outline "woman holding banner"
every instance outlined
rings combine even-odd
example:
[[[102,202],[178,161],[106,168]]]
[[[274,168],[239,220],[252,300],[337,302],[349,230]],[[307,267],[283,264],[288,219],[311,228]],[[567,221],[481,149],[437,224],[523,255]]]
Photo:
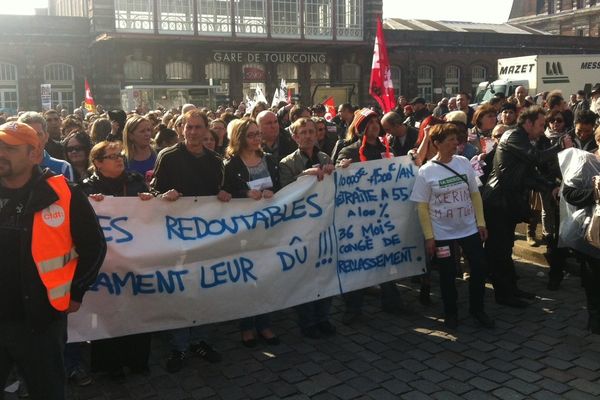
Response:
[[[148,200],[154,197],[145,182],[143,176],[136,172],[126,172],[125,167],[125,159],[121,142],[114,142],[104,141],[95,145],[90,152],[90,161],[92,165],[93,174],[83,182],[82,189],[93,201],[102,201],[105,196],[128,197],[136,196],[143,200]],[[122,380],[125,376],[124,367],[129,367],[132,372],[145,374],[149,373],[148,360],[150,351],[151,333],[144,333],[115,338],[99,340],[92,342],[91,360],[92,370],[108,372],[113,379]]]
[[[249,118],[244,118],[234,126],[226,154],[227,159],[224,166],[224,181],[223,190],[231,194],[233,198],[251,198],[255,200],[272,198],[273,194],[280,188],[278,165],[276,160],[269,154],[264,153],[261,148],[262,142],[258,126],[254,120]],[[243,345],[247,347],[255,347],[257,343],[254,331],[270,345],[276,345],[280,342],[271,329],[270,318],[268,314],[245,318],[240,321],[241,337]]]
[[[444,325],[453,330],[458,326],[457,293],[455,283],[456,271],[455,242],[460,245],[471,269],[471,276],[469,282],[470,304],[470,313],[484,328],[494,328],[494,321],[485,313],[483,303],[485,288],[485,258],[482,242],[486,240],[487,236],[482,203],[474,171],[467,158],[456,155],[459,131],[457,127],[450,123],[434,125],[429,131],[429,140],[437,152],[433,158],[420,168],[412,191],[411,200],[417,203],[419,217],[426,241],[426,250],[429,257],[435,257],[435,263],[439,268],[441,289],[445,315]]]

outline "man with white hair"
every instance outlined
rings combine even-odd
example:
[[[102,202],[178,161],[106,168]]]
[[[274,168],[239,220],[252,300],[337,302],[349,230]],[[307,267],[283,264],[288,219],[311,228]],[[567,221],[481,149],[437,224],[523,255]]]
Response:
[[[263,149],[264,151],[273,155],[278,162],[286,156],[292,153],[297,149],[297,145],[293,141],[287,132],[280,131],[280,127],[278,122],[277,115],[270,111],[266,110],[259,113],[256,119],[259,130],[262,137]]]
[[[192,104],[188,103],[186,105],[185,103],[182,107],[181,115],[184,115],[189,111],[196,109],[196,106]]]

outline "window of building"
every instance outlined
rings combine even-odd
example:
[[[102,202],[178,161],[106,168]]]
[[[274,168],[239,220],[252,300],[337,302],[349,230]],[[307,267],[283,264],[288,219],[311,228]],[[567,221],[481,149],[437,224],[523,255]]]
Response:
[[[231,35],[231,0],[198,0],[198,31],[205,34],[224,35]]]
[[[336,25],[337,33],[337,38],[343,40],[363,40],[363,0],[337,0],[337,21]]]
[[[299,0],[272,0],[271,31],[273,37],[300,37],[299,8]]]
[[[342,64],[341,71],[341,79],[342,83],[354,84],[355,88],[352,95],[351,99],[351,103],[356,104],[358,103],[358,89],[361,76],[360,75],[361,73],[360,66],[356,64],[346,63],[348,64]]]
[[[401,68],[396,66],[391,66],[390,68],[390,72],[393,86],[395,91],[396,97],[397,97],[402,93],[401,90]]]
[[[125,80],[130,81],[147,81],[152,79],[152,64],[146,61],[136,60],[127,60],[124,65],[124,70]]]
[[[180,34],[184,33],[193,34],[193,0],[158,0],[159,24],[159,31],[162,33],[175,33]]]
[[[304,23],[305,37],[309,39],[314,38],[322,39],[326,38],[332,39],[332,25],[331,21],[332,17],[332,0],[304,0]]]
[[[479,84],[480,83],[487,80],[487,70],[484,66],[478,65],[474,65],[476,66],[472,66],[471,71],[472,93],[472,95],[476,94],[476,91]]]
[[[18,109],[18,88],[17,69],[15,65],[7,63],[0,62],[0,108],[5,109],[9,109],[7,111],[12,114],[16,113]]]
[[[54,64],[49,64],[44,67],[44,83],[51,85],[51,107],[54,108],[58,105],[62,105],[62,108],[66,108],[71,113],[74,109],[75,102],[74,93],[74,75],[73,68],[71,65],[60,63],[52,63]]]
[[[277,65],[277,83],[281,82],[282,79],[285,80],[288,90],[291,90],[292,94],[293,95],[299,92],[298,73],[298,68],[296,64],[290,63],[282,63]]]
[[[314,93],[314,91],[317,85],[330,85],[330,68],[328,64],[311,64],[310,69],[310,81],[311,85],[310,89],[310,93]]]
[[[235,18],[236,34],[240,36],[266,36],[266,0],[234,0],[235,10]]]
[[[153,16],[153,0],[115,0],[115,19],[116,29],[122,31],[153,31],[154,27]]]
[[[423,98],[429,102],[431,102],[432,98],[433,86],[433,67],[426,65],[422,65],[418,67],[417,74],[417,82],[418,96]]]
[[[74,16],[87,17],[87,0],[55,0],[54,11],[56,16]]]
[[[457,94],[460,90],[460,68],[455,65],[448,65],[445,70],[445,74],[444,91],[445,95],[453,95]]]
[[[219,86],[215,92],[218,95],[225,96],[229,96],[229,88],[230,72],[229,65],[222,63],[210,63],[205,65],[205,72],[206,78],[211,86]]]
[[[192,65],[187,62],[183,62],[177,61],[173,62],[167,63],[165,67],[166,71],[166,76],[167,80],[174,80],[179,81],[183,80],[192,81]]]

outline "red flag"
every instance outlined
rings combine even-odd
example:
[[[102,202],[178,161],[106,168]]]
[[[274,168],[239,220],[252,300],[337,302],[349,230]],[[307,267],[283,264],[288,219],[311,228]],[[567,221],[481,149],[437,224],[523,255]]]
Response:
[[[336,111],[335,104],[333,97],[334,96],[330,96],[324,101],[322,103],[325,107],[327,111],[325,111],[331,115],[331,117],[335,117],[337,113]]]
[[[391,111],[396,106],[396,102],[391,77],[390,67],[381,19],[382,18],[378,17],[377,24],[377,32],[374,47],[372,68],[370,81],[369,94],[378,102],[384,113]]]
[[[95,103],[91,93],[90,87],[86,77],[84,84],[85,82],[85,107],[88,111],[89,112],[95,112]]]

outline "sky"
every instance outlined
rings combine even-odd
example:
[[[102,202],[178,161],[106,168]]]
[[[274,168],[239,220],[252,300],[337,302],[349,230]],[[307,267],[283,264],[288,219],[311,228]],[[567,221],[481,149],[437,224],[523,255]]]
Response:
[[[477,22],[500,23],[506,22],[513,0],[495,0],[491,1],[473,0],[417,0],[383,0],[384,5],[383,10],[384,18],[424,19],[435,20],[462,21]],[[47,7],[47,0],[22,0],[18,1],[4,0],[0,10],[0,14],[33,14],[33,9]]]

